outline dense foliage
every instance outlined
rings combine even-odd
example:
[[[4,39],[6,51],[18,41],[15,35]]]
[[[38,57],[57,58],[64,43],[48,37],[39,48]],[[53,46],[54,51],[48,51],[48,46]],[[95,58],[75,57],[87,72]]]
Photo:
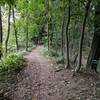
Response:
[[[9,71],[7,72],[19,70],[22,68],[23,68],[25,60],[22,55],[21,53],[12,53],[10,54],[9,54],[1,59],[0,70],[0,72],[5,71]]]
[[[59,54],[61,60],[64,59],[67,66],[68,67],[70,67],[70,64],[73,58],[73,60],[74,64],[77,60],[77,66],[75,70],[78,72],[80,69],[82,65],[82,58],[86,60],[87,57],[87,65],[88,67],[93,65],[94,66],[92,61],[95,60],[99,60],[100,51],[99,48],[99,36],[97,36],[100,29],[100,23],[98,20],[100,16],[100,11],[98,10],[100,7],[100,1],[98,0],[4,0],[2,1],[4,2],[0,1],[1,7],[0,14],[1,12],[2,18],[0,15],[0,38],[1,36],[0,43],[0,51],[1,57],[4,52],[4,54],[17,51],[21,49],[26,49],[27,52],[29,48],[34,46],[32,45],[43,44],[48,48],[49,53],[54,56],[58,56],[56,55]],[[93,33],[97,33],[97,35],[95,34]]]

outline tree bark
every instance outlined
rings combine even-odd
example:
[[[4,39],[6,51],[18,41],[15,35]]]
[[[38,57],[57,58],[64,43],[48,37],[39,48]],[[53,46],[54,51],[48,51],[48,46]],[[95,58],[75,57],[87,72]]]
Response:
[[[53,29],[53,23],[52,19],[53,19],[52,13],[49,14],[51,15],[50,18],[49,28],[50,32],[49,33],[50,37],[49,42],[50,40],[50,46],[52,49],[53,43],[53,34],[54,36]]]
[[[63,9],[62,13],[63,11],[62,16],[62,20],[61,33],[61,49],[62,57],[64,57],[64,32],[65,20],[65,9],[64,2],[65,4],[64,0],[63,1]]]
[[[94,60],[98,61],[100,57],[100,1],[98,0],[96,1],[95,10],[95,15],[94,20],[95,18],[94,23],[94,34],[93,38],[90,52],[88,57],[87,64],[87,69],[92,69],[92,70],[97,72],[97,64],[94,64],[93,61]]]
[[[26,28],[27,26],[26,31],[26,51],[28,51],[28,17],[27,19],[27,23]]]
[[[85,8],[85,15],[83,23],[83,28],[82,29],[80,41],[79,48],[79,57],[78,64],[75,70],[75,72],[79,72],[80,68],[81,68],[82,60],[82,50],[84,37],[85,29],[86,25],[86,21],[87,19],[90,6],[92,0],[88,0],[88,1]]]
[[[10,32],[10,23],[11,11],[11,6],[9,6],[9,10],[8,21],[8,30],[7,37],[5,43],[5,53],[7,53],[8,47],[8,43]]]
[[[48,41],[48,52],[50,49],[50,37],[49,24],[50,19],[49,16],[49,0],[47,0],[47,20],[48,18],[47,23],[47,29]]]
[[[66,27],[66,43],[67,55],[67,63],[66,67],[69,68],[70,68],[69,55],[69,37],[68,33],[69,31],[69,27],[71,15],[71,0],[68,0],[68,19]]]
[[[13,19],[14,26],[15,36],[16,42],[16,46],[17,52],[19,50],[18,41],[17,30],[16,26],[16,22],[15,19],[16,21],[15,17],[15,13],[14,9],[12,9]]]
[[[0,9],[0,60],[2,56],[2,45],[3,39],[2,26],[2,17],[1,10],[1,6]]]

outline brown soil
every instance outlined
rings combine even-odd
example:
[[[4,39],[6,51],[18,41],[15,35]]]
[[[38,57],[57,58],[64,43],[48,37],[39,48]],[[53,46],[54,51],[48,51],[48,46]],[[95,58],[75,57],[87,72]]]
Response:
[[[70,70],[66,70],[64,69],[60,71],[56,72],[55,73],[54,67],[57,65],[52,64],[52,61],[45,57],[40,54],[39,52],[42,47],[40,46],[39,46],[30,53],[24,57],[26,58],[28,63],[24,70],[19,73],[18,78],[18,82],[16,85],[16,87],[13,92],[11,97],[12,99],[13,100],[100,100],[100,97],[96,98],[95,78],[95,77],[89,74],[90,75],[83,73],[77,74],[76,76],[72,77],[72,73]]]

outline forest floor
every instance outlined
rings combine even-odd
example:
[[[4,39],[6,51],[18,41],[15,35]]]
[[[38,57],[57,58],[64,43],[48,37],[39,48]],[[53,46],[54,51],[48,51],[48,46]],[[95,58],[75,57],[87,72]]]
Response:
[[[72,78],[72,73],[70,70],[66,70],[64,69],[60,71],[56,72],[54,69],[55,66],[58,66],[54,64],[53,63],[49,58],[45,57],[44,56],[40,54],[40,50],[44,47],[40,46],[36,48],[32,50],[33,51],[25,56],[25,57],[27,60],[27,66],[18,74],[17,79],[17,84],[16,82],[15,87],[12,91],[10,97],[11,99],[9,100],[100,100],[100,98],[99,97],[95,97],[97,96],[96,86],[96,81],[97,79],[93,75],[84,73],[80,73],[73,77]]]

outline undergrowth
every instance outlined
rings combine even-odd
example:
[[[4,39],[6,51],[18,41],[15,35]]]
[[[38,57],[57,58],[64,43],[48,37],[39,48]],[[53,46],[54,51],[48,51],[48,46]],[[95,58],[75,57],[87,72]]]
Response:
[[[40,51],[42,55],[49,57],[51,57],[55,63],[56,62],[58,64],[64,64],[65,62],[64,56],[63,58],[61,55],[61,54],[52,49],[48,52],[48,48],[46,47],[44,48]]]
[[[63,58],[62,55],[54,50],[50,50],[49,54],[57,64],[64,64],[65,62],[64,56]]]
[[[43,56],[47,56],[48,58],[49,54],[48,49],[49,48],[45,47],[41,49],[40,52]]]
[[[0,72],[4,72],[7,71],[8,72],[18,70],[22,68],[24,64],[25,60],[22,54],[20,53],[11,53],[5,56],[1,59],[0,68]]]

